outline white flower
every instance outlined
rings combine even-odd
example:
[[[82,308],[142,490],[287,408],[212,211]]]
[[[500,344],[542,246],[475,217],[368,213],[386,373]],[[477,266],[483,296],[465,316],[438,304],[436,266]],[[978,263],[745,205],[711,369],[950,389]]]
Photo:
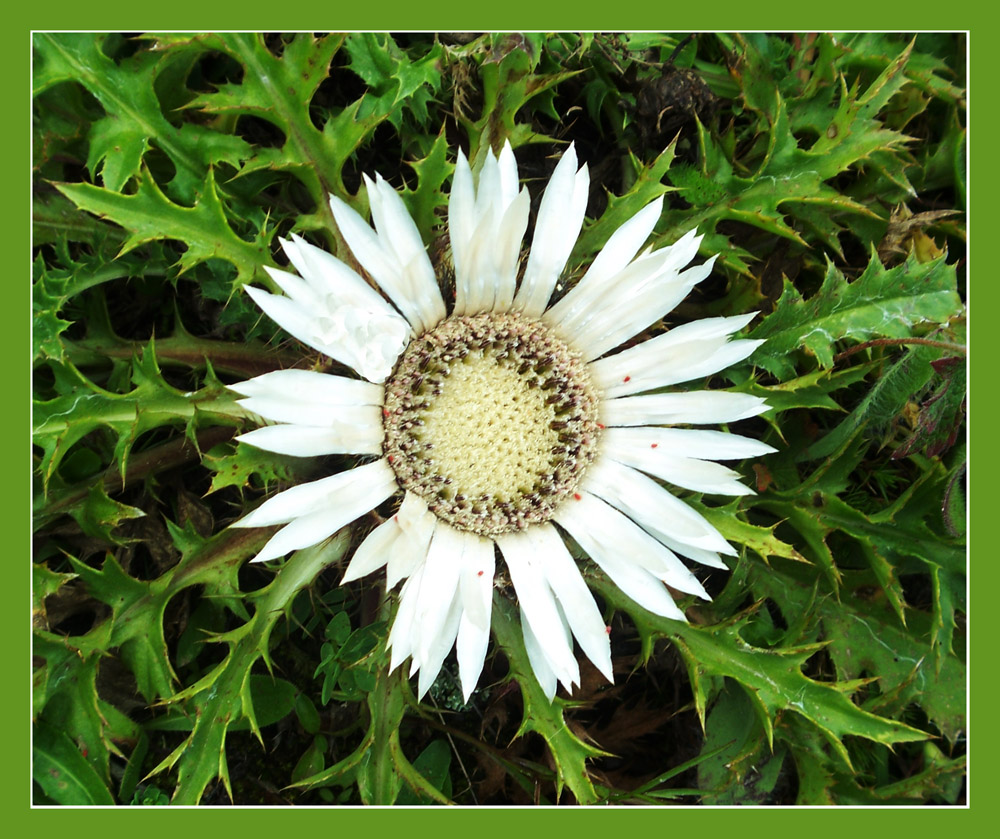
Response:
[[[284,524],[255,559],[268,560],[317,543],[402,490],[402,504],[358,548],[343,578],[347,583],[386,566],[387,588],[403,583],[390,639],[392,669],[409,658],[423,696],[454,645],[466,700],[479,680],[488,645],[498,546],[518,599],[524,640],[534,672],[550,699],[560,681],[568,691],[581,680],[572,640],[610,681],[613,675],[607,626],[563,538],[567,533],[627,596],[656,614],[684,621],[667,588],[708,599],[702,585],[678,557],[725,570],[719,555],[736,553],[714,527],[656,480],[701,493],[748,494],[735,472],[713,461],[743,459],[774,450],[755,440],[716,431],[669,427],[733,422],[766,411],[763,400],[745,394],[706,391],[664,392],[671,385],[706,377],[748,356],[760,342],[730,339],[753,315],[700,320],[616,352],[665,315],[710,273],[714,260],[682,270],[695,257],[701,239],[692,232],[670,247],[638,253],[662,212],[662,199],[652,202],[616,231],[578,282],[555,305],[548,305],[582,226],[590,180],[571,146],[562,157],[543,194],[527,263],[518,283],[517,268],[530,205],[509,144],[497,158],[488,152],[477,182],[460,151],[447,211],[457,293],[450,317],[424,244],[399,195],[382,179],[365,180],[375,229],[340,199],[330,198],[334,217],[354,256],[385,297],[344,263],[296,236],[282,245],[298,275],[268,270],[286,296],[247,288],[260,307],[294,337],[356,371],[368,381],[301,370],[276,371],[234,386],[247,410],[279,424],[253,430],[239,439],[268,451],[299,456],[354,454],[377,458],[356,468],[280,492],[237,523],[241,528]]]

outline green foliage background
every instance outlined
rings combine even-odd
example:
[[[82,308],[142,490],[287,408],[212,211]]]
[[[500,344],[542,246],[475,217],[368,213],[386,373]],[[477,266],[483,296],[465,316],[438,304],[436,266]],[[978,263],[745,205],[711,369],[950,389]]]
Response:
[[[58,804],[331,803],[454,803],[955,804],[965,800],[965,351],[964,347],[965,45],[962,35],[428,35],[106,35],[37,33],[34,38],[34,367],[35,371],[34,800]],[[741,552],[729,575],[702,574],[714,602],[686,602],[689,625],[658,618],[635,606],[580,556],[612,628],[616,685],[587,670],[579,691],[548,704],[531,675],[508,591],[497,588],[492,649],[478,692],[463,706],[454,671],[447,666],[423,703],[399,672],[389,677],[384,647],[392,606],[375,578],[338,588],[344,559],[386,509],[269,569],[244,565],[271,533],[226,529],[266,493],[353,465],[352,458],[281,459],[231,441],[250,422],[224,385],[277,368],[332,366],[282,333],[240,291],[282,260],[276,238],[293,232],[343,254],[325,197],[332,192],[367,212],[360,174],[378,171],[401,189],[443,278],[450,260],[442,217],[458,145],[474,159],[509,138],[535,202],[559,151],[571,140],[593,176],[588,219],[566,275],[572,282],[619,224],[656,196],[667,198],[652,244],[668,244],[693,227],[704,233],[703,256],[720,253],[717,270],[665,323],[760,310],[748,335],[768,339],[752,358],[710,384],[767,397],[771,411],[737,428],[775,444],[779,453],[739,467],[759,493],[733,501],[687,496]]]

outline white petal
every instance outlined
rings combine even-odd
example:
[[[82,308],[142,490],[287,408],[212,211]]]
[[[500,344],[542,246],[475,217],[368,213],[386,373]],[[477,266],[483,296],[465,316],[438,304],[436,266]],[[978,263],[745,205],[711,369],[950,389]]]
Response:
[[[243,286],[246,292],[267,315],[287,332],[305,344],[347,365],[352,355],[348,347],[341,345],[333,345],[323,342],[316,334],[314,318],[291,298],[273,294],[251,286]]]
[[[383,405],[384,387],[368,382],[306,370],[290,369],[270,372],[241,383],[228,386],[233,390],[246,396],[272,397],[279,400],[309,403],[320,403],[327,406],[356,405]]]
[[[502,207],[508,207],[518,195],[519,176],[517,164],[509,140],[505,140],[504,145],[498,159],[498,168],[500,184],[500,199]]]
[[[573,333],[573,341],[576,346],[585,347],[584,358],[589,361],[622,344],[654,323],[673,309],[687,296],[695,284],[709,275],[714,264],[715,256],[702,265],[696,266],[678,275],[667,274],[651,279],[641,287],[627,290],[615,296],[613,303],[595,310],[600,314],[585,327]]]
[[[706,566],[728,571],[730,569],[717,553],[693,547],[688,545],[678,547],[678,552],[689,559]],[[706,595],[704,599],[710,599]]]
[[[524,644],[533,673],[547,699],[551,702],[555,695],[557,687],[557,678],[541,644],[532,631],[522,607],[520,611],[520,620]]]
[[[608,429],[602,440],[602,451],[610,458],[684,488],[700,492],[740,495],[753,494],[753,491],[739,482],[740,474],[716,463],[700,458],[715,454],[725,456],[726,451],[718,451],[730,435],[719,432],[702,432],[685,429],[614,429]],[[684,448],[685,435],[717,435],[718,444],[711,438],[699,444],[698,438],[694,436],[689,449]],[[755,441],[737,437],[736,440],[751,444],[743,450],[765,452],[771,449]],[[676,432],[678,436],[671,441],[670,432]]]
[[[283,425],[263,427],[239,436],[235,439],[267,451],[299,457],[320,456],[341,453],[364,454],[381,454],[383,434],[377,415],[375,422],[358,425],[347,423],[334,423],[325,427],[317,427],[297,425]]]
[[[720,391],[691,391],[680,393],[651,394],[604,400],[601,406],[601,421],[607,426],[627,426],[685,424],[715,424],[732,422],[759,415],[769,409],[764,399],[746,394]]]
[[[305,280],[288,272],[264,266],[264,270],[286,295],[300,306],[313,307],[320,305],[324,297],[319,293]]]
[[[465,314],[465,307],[468,291],[468,284],[472,277],[467,255],[472,244],[474,232],[478,219],[475,213],[475,193],[471,170],[463,153],[459,150],[448,205],[448,219],[449,235],[455,269],[456,297],[455,314]]]
[[[736,551],[726,541],[702,516],[645,475],[603,456],[590,466],[581,485],[582,488],[604,499],[630,517],[667,546],[675,550],[681,550],[679,546],[688,545],[710,551],[735,555]]]
[[[375,280],[418,333],[436,325],[445,315],[444,306],[436,280],[428,281],[429,262],[425,252],[413,253],[411,241],[401,247],[402,253],[410,259],[403,264],[392,245],[368,226],[357,212],[335,196],[330,195],[330,205],[341,233],[357,260]],[[398,199],[398,195],[390,189],[386,192],[374,187],[369,190],[369,200],[376,219],[384,213],[386,221],[382,224],[396,231],[400,224],[398,208],[387,196],[390,192]]]
[[[505,210],[493,243],[496,282],[492,311],[510,311],[515,293],[517,267],[523,238],[529,221],[530,203],[528,191],[524,188]]]
[[[491,623],[493,580],[495,569],[495,549],[492,541],[472,534],[465,534],[466,543],[461,574],[460,593],[463,610],[456,643],[456,651],[464,699],[467,702],[479,679],[487,652]]]
[[[478,682],[485,662],[490,634],[490,626],[481,627],[472,622],[467,614],[463,614],[460,620],[456,643],[456,655],[459,667],[459,672],[464,702],[468,701]]]
[[[683,592],[696,595],[706,600],[711,600],[700,582],[684,564],[667,548],[623,514],[589,492],[580,492],[556,511],[555,518],[596,561],[595,554],[617,558],[621,563],[634,565],[644,569],[661,581]]]
[[[467,265],[467,275],[463,285],[463,303],[460,311],[456,306],[458,314],[470,315],[491,310],[497,281],[493,250],[496,236],[496,223],[493,206],[488,206],[483,214],[478,217],[478,222],[472,235],[465,257]]]
[[[341,581],[341,585],[361,578],[379,569],[385,565],[388,559],[388,553],[393,543],[399,536],[399,529],[397,524],[391,519],[382,523],[371,532],[356,550],[349,564]]]
[[[425,659],[420,662],[420,675],[418,681],[418,698],[422,698],[437,677],[445,658],[456,641],[462,615],[459,598],[455,597],[451,604],[441,629],[430,646]]]
[[[382,408],[376,405],[348,405],[332,406],[318,402],[287,400],[272,396],[260,396],[237,400],[238,404],[250,412],[269,420],[277,422],[294,423],[331,429],[337,426],[382,426]]]
[[[527,226],[530,204],[527,190],[518,191],[517,166],[508,142],[498,160],[487,150],[477,186],[472,197],[471,174],[463,155],[459,155],[449,208],[449,227],[456,270],[456,295],[455,314],[466,315],[489,311],[508,311],[513,299],[516,282],[516,272],[522,239]]]
[[[547,185],[539,208],[528,261],[522,282],[515,298],[514,307],[529,316],[538,317],[544,312],[556,283],[577,240],[586,210],[589,188],[589,176],[586,164],[576,172],[577,157],[572,143],[558,163]]]
[[[273,294],[245,285],[246,291],[261,309],[284,329],[300,341],[354,369],[372,381],[384,381],[409,339],[409,328],[394,314],[390,316],[353,306],[343,306],[332,309],[326,306],[306,307],[291,298]]]
[[[534,545],[536,554],[544,557],[542,568],[545,578],[554,594],[571,631],[586,655],[606,678],[613,682],[613,674],[609,639],[606,625],[590,591],[582,577],[580,571],[558,533],[549,523],[531,527],[527,531]]]
[[[412,655],[415,645],[414,626],[418,605],[424,565],[420,565],[405,582],[399,596],[399,604],[388,639],[387,645],[391,651],[390,672],[394,671],[402,662]]]
[[[613,543],[613,535],[623,533],[620,527],[614,527],[612,532],[602,532],[601,528],[581,515],[582,507],[575,509],[568,503],[569,510],[559,510],[558,519],[593,560],[623,592],[641,606],[654,613],[676,620],[685,621],[683,613],[676,605],[661,582],[643,566],[625,559],[628,555]]]
[[[353,305],[375,310],[386,316],[400,317],[388,302],[351,268],[328,252],[311,244],[293,233],[290,241],[282,240],[283,249],[297,271],[323,299],[334,298],[334,305]]]
[[[652,475],[676,486],[696,492],[740,496],[754,494],[753,490],[740,483],[741,474],[715,462],[663,454],[652,457],[643,455],[637,456],[634,451],[617,451],[609,448],[607,455],[619,462]]]
[[[661,197],[649,204],[614,232],[579,282],[557,303],[545,315],[545,319],[557,326],[562,326],[597,302],[604,293],[609,280],[625,269],[649,235],[662,212],[663,198]]]
[[[631,447],[639,456],[646,454],[666,454],[691,458],[718,460],[733,460],[759,456],[775,452],[774,448],[757,440],[725,432],[695,429],[655,428],[608,428],[603,438],[607,444],[612,444],[620,450]]]
[[[433,535],[424,568],[416,619],[419,624],[417,650],[422,664],[436,657],[436,650],[442,639],[442,631],[448,619],[452,602],[457,598],[464,550],[464,541],[457,530],[439,521]],[[454,632],[448,640],[447,649],[451,647],[456,637]]]
[[[428,509],[422,498],[414,493],[406,492],[400,508],[393,518],[400,528],[400,536],[391,547],[387,564],[386,586],[389,591],[401,580],[409,576],[425,563],[428,551],[438,520]]]
[[[264,547],[251,561],[260,562],[277,558],[285,555],[292,551],[316,545],[334,533],[350,520],[343,521],[338,518],[329,516],[325,510],[321,510],[299,516],[280,530],[266,543]]]
[[[478,181],[476,191],[476,214],[480,219],[490,210],[500,210],[503,206],[503,199],[498,162],[491,149],[487,149],[478,176]]]
[[[290,489],[270,499],[235,525],[243,527],[290,522],[272,538],[252,561],[263,561],[281,556],[293,550],[314,545],[379,504],[397,490],[394,474],[384,461],[379,461],[315,482]],[[297,490],[308,491],[296,512],[289,509],[300,496],[296,494]]]
[[[316,481],[293,487],[274,496],[232,526],[237,527],[260,527],[291,522],[298,518],[317,512],[326,512],[332,522],[339,522],[331,529],[331,533],[377,506],[397,489],[394,473],[384,459]]]
[[[540,554],[526,531],[504,533],[496,539],[506,561],[519,603],[535,637],[544,643],[544,655],[561,683],[570,690],[571,684],[579,684],[579,669],[571,645],[566,639],[564,622],[545,577],[543,566],[547,558],[544,554]]]
[[[398,262],[402,267],[406,292],[420,309],[423,322],[426,328],[432,327],[445,317],[445,308],[439,285],[419,232],[401,197],[391,185],[377,174],[373,197],[372,182],[365,177],[374,221],[382,244],[392,249]]]
[[[652,232],[662,212],[664,198],[661,196],[650,203],[618,228],[611,236],[576,287],[567,297],[592,285],[597,287],[614,276],[626,267]]]
[[[743,316],[705,319],[676,327],[663,334],[593,364],[591,370],[597,384],[604,389],[608,396],[621,396],[661,387],[713,374],[748,356],[761,342],[744,340],[728,341],[728,336],[745,326],[755,313]]]
[[[455,652],[458,659],[458,671],[462,684],[462,693],[467,703],[482,672],[490,637],[490,623],[493,611],[493,577],[496,565],[495,549],[491,540],[468,533],[463,535],[466,541],[461,575],[460,594],[462,605],[462,618],[458,626],[458,638],[455,644]]]
[[[492,606],[493,581],[495,573],[495,555],[494,544],[491,540],[469,533],[460,534],[464,541],[462,567],[460,573],[460,589],[464,613],[475,626],[489,629]]]

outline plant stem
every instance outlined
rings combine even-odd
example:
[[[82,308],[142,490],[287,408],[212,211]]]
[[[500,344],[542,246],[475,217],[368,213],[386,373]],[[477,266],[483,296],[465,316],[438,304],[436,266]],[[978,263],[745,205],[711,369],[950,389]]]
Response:
[[[835,364],[846,357],[871,347],[882,346],[905,345],[910,344],[932,346],[967,355],[967,348],[963,345],[923,338],[912,337],[893,339],[894,338],[875,339],[859,344],[835,356],[833,360]]]

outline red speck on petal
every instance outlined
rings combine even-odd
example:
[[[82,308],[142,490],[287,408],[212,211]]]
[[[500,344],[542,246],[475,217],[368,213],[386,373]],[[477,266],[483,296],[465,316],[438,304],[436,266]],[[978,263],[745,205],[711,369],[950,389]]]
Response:
[[[655,443],[654,443],[649,446],[653,449],[657,448],[659,444]]]
[[[385,409],[384,407],[382,412],[384,417],[388,417],[390,415],[390,411],[386,408]]]
[[[605,430],[605,425],[601,423],[597,423],[598,427],[603,430],[604,428]]]
[[[610,626],[606,626],[605,630],[607,635],[610,635],[612,631]]]
[[[393,518],[394,521],[397,522],[398,522],[398,515],[394,515]]]
[[[630,381],[631,380],[631,376],[630,375],[626,375],[623,379],[623,382],[626,383]]]
[[[484,573],[485,572],[481,570],[477,572],[477,576],[481,577]]]
[[[574,493],[574,499],[580,501],[578,500],[582,500],[582,497],[580,493]]]

